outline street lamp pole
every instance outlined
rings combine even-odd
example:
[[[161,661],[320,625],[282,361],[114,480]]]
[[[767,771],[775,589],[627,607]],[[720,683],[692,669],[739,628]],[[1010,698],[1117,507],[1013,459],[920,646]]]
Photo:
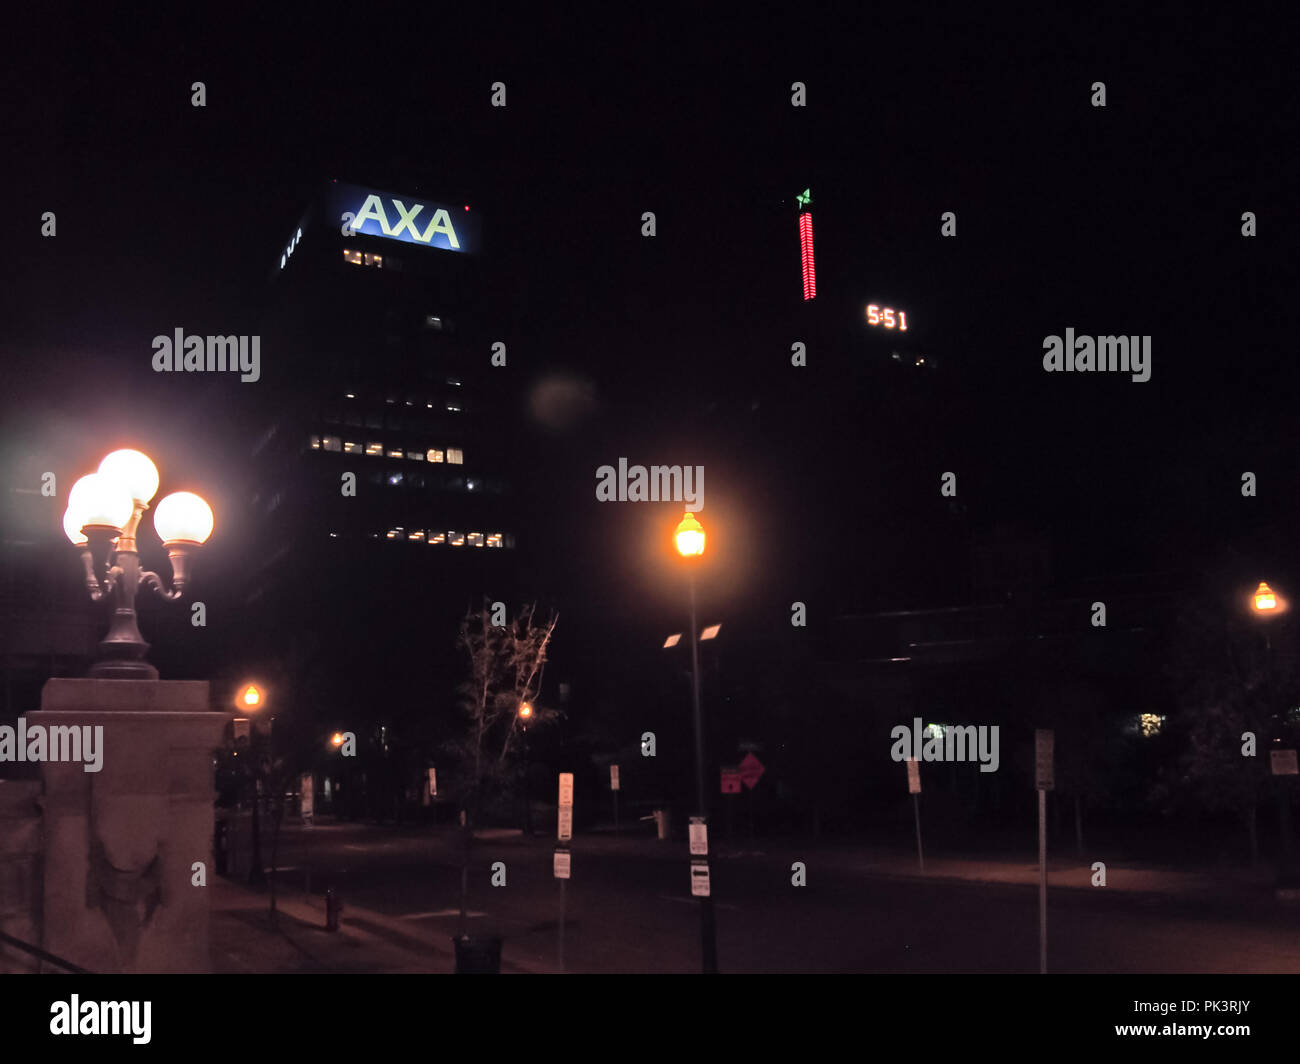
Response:
[[[517,712],[521,723],[524,773],[523,786],[523,793],[525,809],[525,833],[527,837],[531,838],[533,834],[531,811],[530,789],[528,725],[532,718],[533,710],[531,703],[524,701]]]
[[[1288,778],[1283,776],[1273,776],[1273,788],[1278,807],[1278,820],[1280,836],[1280,848],[1278,858],[1278,889],[1294,889],[1297,878],[1290,823]],[[1268,679],[1268,690],[1272,691],[1273,656],[1268,621],[1286,609],[1288,604],[1265,582],[1260,582],[1253,596],[1253,606],[1256,613],[1266,621],[1263,630],[1265,650],[1265,668]]]
[[[688,571],[693,710],[697,815],[707,821],[707,812],[705,782],[704,735],[700,683],[696,596],[695,562],[703,551],[705,537],[702,528],[691,514],[687,513],[678,527],[676,535],[678,550],[686,560]],[[717,974],[716,928],[712,894],[700,896],[701,926],[702,972],[706,974]]]

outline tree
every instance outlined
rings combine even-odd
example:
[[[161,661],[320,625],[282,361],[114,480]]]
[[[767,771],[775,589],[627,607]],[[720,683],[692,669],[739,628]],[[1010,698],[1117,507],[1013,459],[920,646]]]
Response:
[[[1202,602],[1181,616],[1170,670],[1180,698],[1179,724],[1188,744],[1179,762],[1177,778],[1166,778],[1157,792],[1169,805],[1188,800],[1208,810],[1230,810],[1239,816],[1247,830],[1252,863],[1259,861],[1257,808],[1268,792],[1269,776],[1268,750],[1273,739],[1291,739],[1294,725],[1289,710],[1300,698],[1300,672],[1285,629],[1269,620],[1246,617],[1228,603]],[[1254,756],[1244,755],[1247,732],[1254,736]],[[1273,627],[1271,636],[1261,625]]]
[[[498,790],[508,785],[511,759],[522,729],[518,711],[524,702],[534,704],[530,727],[555,720],[560,712],[535,705],[540,689],[549,646],[559,616],[553,612],[538,622],[535,603],[522,608],[509,622],[495,625],[492,604],[486,601],[479,610],[468,613],[460,626],[458,645],[469,658],[469,676],[461,686],[461,708],[467,720],[464,734],[451,745],[459,756],[462,835],[461,935],[465,934],[468,884],[468,865],[473,833],[482,808],[485,785]]]

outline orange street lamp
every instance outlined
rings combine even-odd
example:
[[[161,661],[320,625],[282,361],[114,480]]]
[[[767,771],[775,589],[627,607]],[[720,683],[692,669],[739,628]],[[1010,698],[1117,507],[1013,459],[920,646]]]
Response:
[[[706,792],[704,778],[704,744],[699,672],[699,649],[697,635],[697,619],[695,577],[696,564],[688,564],[689,575],[690,633],[695,753],[696,797],[697,813],[701,819],[707,818]],[[707,974],[717,973],[716,928],[712,897],[706,894],[701,896],[701,927],[702,971]],[[688,510],[677,527],[674,535],[676,547],[680,555],[689,561],[702,555],[705,544],[705,532],[696,518]]]
[[[520,706],[518,712],[520,719],[526,722],[530,720],[533,714],[533,708],[531,703],[524,701]]]
[[[1253,605],[1256,611],[1270,611],[1277,609],[1277,602],[1275,594],[1266,582],[1261,581],[1254,595]]]
[[[238,695],[237,704],[239,708],[247,710],[255,710],[261,707],[263,700],[263,692],[257,685],[249,683]]]
[[[345,740],[341,732],[337,732],[332,735],[331,742],[333,746],[341,746]]]
[[[705,534],[701,525],[690,512],[686,512],[675,532],[675,541],[678,552],[685,557],[702,555],[705,544]]]

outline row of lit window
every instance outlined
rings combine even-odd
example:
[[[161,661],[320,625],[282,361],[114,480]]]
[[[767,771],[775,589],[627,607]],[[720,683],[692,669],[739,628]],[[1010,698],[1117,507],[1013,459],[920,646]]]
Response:
[[[439,420],[436,414],[431,416],[394,411],[384,414],[372,411],[363,416],[361,410],[347,410],[342,413],[334,409],[326,409],[321,412],[320,419],[330,425],[344,424],[351,427],[379,430],[384,429],[401,431],[406,430],[429,432],[441,432],[445,426],[445,421]],[[446,412],[459,413],[465,408],[459,401],[449,401],[445,405]],[[433,404],[427,404],[429,409],[433,409]],[[415,405],[408,401],[407,406]]]
[[[386,538],[390,540],[404,540],[410,542],[459,547],[467,545],[474,547],[500,548],[504,547],[513,548],[515,544],[514,537],[500,532],[488,534],[480,532],[469,532],[416,529],[407,530],[402,525],[388,530]]]
[[[344,259],[349,263],[358,265],[373,266],[377,268],[383,268],[383,255],[346,249],[342,251]]]
[[[424,451],[411,451],[398,448],[385,448],[382,443],[372,441],[364,444],[344,440],[337,436],[323,436],[311,435],[310,440],[311,449],[360,455],[436,463],[464,464],[463,450],[458,448],[438,449],[431,448]]]
[[[416,472],[404,472],[388,470],[372,469],[364,475],[369,484],[411,488],[419,490],[429,489],[454,491],[485,492],[492,494],[503,494],[507,489],[505,482],[493,479],[486,480],[476,477],[444,477]]]

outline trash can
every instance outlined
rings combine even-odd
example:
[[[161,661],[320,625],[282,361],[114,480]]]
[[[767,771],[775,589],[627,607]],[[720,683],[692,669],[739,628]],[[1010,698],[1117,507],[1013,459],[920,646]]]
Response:
[[[669,839],[671,830],[671,813],[669,809],[655,809],[653,815],[657,829],[657,837],[660,841]]]
[[[496,936],[453,936],[456,964],[456,974],[500,974],[501,938]]]

